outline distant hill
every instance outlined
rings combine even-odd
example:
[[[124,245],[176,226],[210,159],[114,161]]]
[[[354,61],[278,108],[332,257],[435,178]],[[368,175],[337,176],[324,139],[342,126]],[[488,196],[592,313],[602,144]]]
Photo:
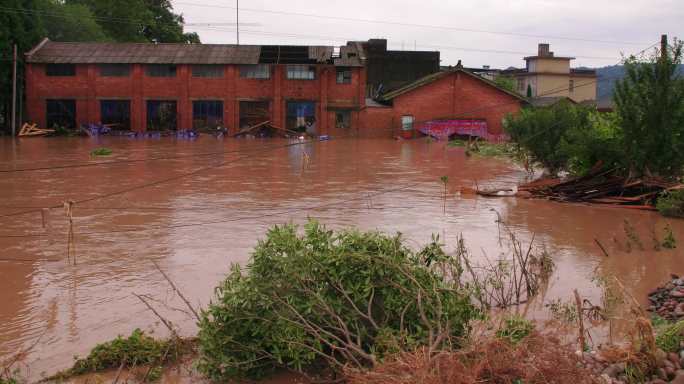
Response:
[[[598,100],[603,100],[610,99],[612,96],[616,80],[624,78],[625,70],[623,65],[616,65],[612,66],[609,66],[596,69],[598,79],[597,96]],[[680,74],[684,74],[684,64],[679,67]]]

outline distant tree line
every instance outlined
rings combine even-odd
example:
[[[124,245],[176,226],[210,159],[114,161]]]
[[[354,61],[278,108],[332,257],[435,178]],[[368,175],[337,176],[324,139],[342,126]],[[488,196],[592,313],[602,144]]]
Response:
[[[199,35],[184,32],[182,15],[174,13],[170,0],[4,0],[0,6],[0,131],[10,132],[12,77],[12,45],[17,44],[19,54],[18,75],[19,93],[23,94],[23,76],[24,72],[23,53],[28,51],[45,37],[55,41],[140,42],[181,43],[200,43]]]

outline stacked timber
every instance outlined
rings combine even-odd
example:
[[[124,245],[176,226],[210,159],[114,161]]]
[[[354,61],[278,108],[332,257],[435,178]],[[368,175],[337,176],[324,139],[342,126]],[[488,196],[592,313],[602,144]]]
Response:
[[[633,178],[622,176],[614,169],[611,170],[592,170],[586,176],[563,179],[559,178],[543,178],[519,186],[515,192],[515,197],[542,198],[562,202],[602,204],[634,209],[655,210],[655,201],[660,194],[667,191],[684,188],[684,185],[653,176],[647,176],[639,178]],[[495,190],[491,191],[476,191],[479,195],[488,197],[509,196],[511,190]]]

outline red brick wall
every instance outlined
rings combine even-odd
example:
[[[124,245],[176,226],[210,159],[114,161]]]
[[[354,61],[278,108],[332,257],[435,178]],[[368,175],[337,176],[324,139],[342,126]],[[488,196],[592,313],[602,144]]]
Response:
[[[27,120],[34,121],[41,127],[46,127],[45,99],[76,99],[76,123],[83,124],[101,121],[99,100],[111,98],[131,100],[131,129],[137,131],[146,130],[146,101],[155,99],[176,100],[178,108],[178,129],[192,129],[192,101],[205,99],[220,100],[224,101],[224,124],[234,131],[239,123],[239,100],[270,100],[271,121],[278,126],[285,127],[285,103],[289,100],[308,100],[316,102],[319,134],[330,134],[329,130],[334,129],[334,113],[328,110],[329,103],[344,104],[358,110],[363,106],[365,87],[365,68],[353,68],[352,84],[336,84],[335,67],[328,65],[318,65],[316,80],[286,80],[286,65],[271,65],[271,79],[263,80],[240,78],[238,66],[224,66],[224,78],[192,78],[190,65],[178,65],[176,77],[167,78],[146,77],[144,65],[132,65],[130,77],[99,77],[98,65],[77,65],[76,77],[46,77],[44,64],[27,64]],[[358,124],[358,113],[354,113],[353,124]]]
[[[396,136],[398,132],[394,120],[396,119],[394,109],[389,107],[365,107],[360,113],[361,122],[359,132],[359,137],[378,138],[388,138]]]
[[[402,115],[413,115],[417,124],[430,120],[447,118],[480,119],[486,119],[488,126],[489,134],[503,134],[502,120],[508,113],[517,113],[522,105],[520,100],[484,82],[462,73],[457,72],[431,83],[399,96],[394,99],[393,106],[395,120],[394,124],[398,129]]]

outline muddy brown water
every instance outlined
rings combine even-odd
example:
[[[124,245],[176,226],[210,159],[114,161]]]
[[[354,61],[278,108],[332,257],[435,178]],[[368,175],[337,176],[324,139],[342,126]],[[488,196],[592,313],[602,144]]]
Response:
[[[499,255],[497,212],[525,243],[536,235],[536,244],[547,246],[558,266],[549,288],[534,310],[543,318],[544,304],[556,298],[569,298],[573,289],[597,302],[600,292],[591,281],[596,271],[618,275],[635,297],[644,302],[647,292],[668,278],[670,273],[684,273],[684,222],[665,219],[654,213],[510,198],[489,199],[457,194],[461,187],[510,187],[528,177],[519,167],[504,160],[466,157],[462,148],[448,148],[441,142],[344,139],[284,146],[289,142],[274,140],[239,140],[202,137],[197,140],[134,140],[122,138],[83,139],[79,138],[0,140],[0,170],[52,167],[36,172],[0,172],[0,361],[36,343],[25,360],[33,379],[69,366],[75,354],[83,356],[96,344],[141,327],[164,336],[164,327],[132,294],[148,294],[160,301],[161,311],[188,336],[196,332],[196,324],[150,261],[155,259],[196,306],[206,306],[232,263],[246,263],[251,249],[271,225],[289,222],[303,223],[313,217],[334,228],[351,226],[403,233],[411,246],[419,247],[438,233],[452,250],[461,232],[474,255]],[[74,206],[75,261],[67,262],[67,221],[63,208],[51,208],[45,229],[40,208],[60,206],[66,200],[85,201]],[[653,252],[653,231],[661,238],[668,223],[681,243],[678,249]],[[634,245],[628,250],[624,225],[625,219],[635,228],[644,250]],[[450,178],[446,214],[443,210],[443,187],[439,180],[444,174]],[[90,152],[99,146],[113,149],[111,157],[91,158]],[[54,169],[58,166],[113,161],[104,166]],[[599,239],[611,256],[605,258],[593,239]]]

